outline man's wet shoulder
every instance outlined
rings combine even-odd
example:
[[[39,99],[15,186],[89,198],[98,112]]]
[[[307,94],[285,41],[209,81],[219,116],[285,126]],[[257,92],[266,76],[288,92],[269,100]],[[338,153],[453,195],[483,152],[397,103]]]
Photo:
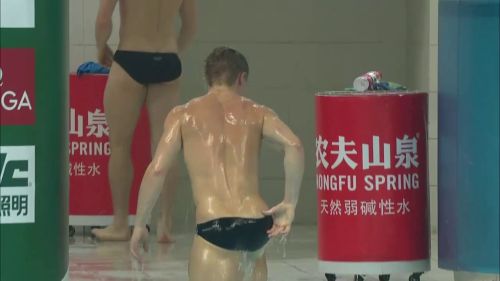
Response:
[[[205,102],[205,96],[201,96],[192,99],[188,102],[183,105],[184,110],[190,110],[194,108],[195,108]]]
[[[262,112],[266,108],[265,106],[254,101],[246,97],[241,97],[241,101],[246,108],[254,111],[257,113]]]

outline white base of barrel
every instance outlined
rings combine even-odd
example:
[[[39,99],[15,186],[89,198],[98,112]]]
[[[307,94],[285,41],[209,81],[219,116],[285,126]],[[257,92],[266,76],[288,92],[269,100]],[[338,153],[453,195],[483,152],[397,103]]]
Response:
[[[323,261],[319,261],[319,271],[323,273],[340,274],[382,274],[405,273],[412,273],[425,272],[430,270],[430,260],[420,260],[416,261],[387,262],[341,262]]]

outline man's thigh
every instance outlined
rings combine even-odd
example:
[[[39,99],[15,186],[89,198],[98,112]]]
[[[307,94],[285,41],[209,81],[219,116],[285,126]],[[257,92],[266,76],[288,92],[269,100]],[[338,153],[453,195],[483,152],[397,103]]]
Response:
[[[190,281],[263,281],[267,280],[267,269],[264,255],[259,255],[237,251],[231,251],[220,248],[209,243],[199,236],[195,236],[193,243],[189,265],[189,275]]]

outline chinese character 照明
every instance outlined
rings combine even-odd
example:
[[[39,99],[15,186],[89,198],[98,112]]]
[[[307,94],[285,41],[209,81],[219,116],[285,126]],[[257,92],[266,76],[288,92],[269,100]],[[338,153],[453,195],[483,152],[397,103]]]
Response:
[[[10,200],[11,202],[11,197],[9,196],[1,196],[0,207],[0,212],[2,216],[10,216],[11,207]]]
[[[21,195],[19,196],[12,196],[12,206],[11,210],[13,211],[17,211],[17,216],[22,215],[22,216],[26,216],[28,213],[28,196],[26,195]]]

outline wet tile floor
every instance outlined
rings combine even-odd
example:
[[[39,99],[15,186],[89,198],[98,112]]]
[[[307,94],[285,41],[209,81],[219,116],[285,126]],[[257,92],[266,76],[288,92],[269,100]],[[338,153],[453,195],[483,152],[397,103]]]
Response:
[[[189,252],[192,241],[193,234],[175,235],[176,243],[165,245],[152,242],[150,251],[142,268],[130,259],[127,242],[96,242],[87,235],[78,235],[71,239],[70,250],[70,277],[72,281],[118,281],[147,280],[170,281],[188,281],[187,273]],[[285,244],[279,241],[272,241],[267,250],[268,261],[269,281],[318,281],[327,279],[317,269],[316,252],[317,248],[316,235],[316,227],[296,226]],[[421,281],[453,281],[453,273],[437,268],[437,256],[436,237],[433,237],[432,258],[432,270],[421,277]],[[399,281],[408,280],[408,275],[392,275],[390,281]],[[338,276],[337,281],[353,280],[353,276]],[[366,281],[376,281],[379,277],[373,276],[366,276]]]

